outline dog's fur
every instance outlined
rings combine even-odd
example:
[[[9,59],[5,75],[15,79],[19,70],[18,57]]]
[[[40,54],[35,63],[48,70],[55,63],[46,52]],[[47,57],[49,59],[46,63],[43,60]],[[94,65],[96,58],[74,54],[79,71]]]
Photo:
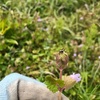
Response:
[[[8,92],[9,96],[9,100],[58,100],[58,92],[56,93],[52,93],[47,87],[37,84],[36,84],[32,82],[28,82],[24,80],[23,80],[19,79],[21,80],[16,80],[16,81],[9,85]],[[62,100],[69,100],[69,99],[62,94]]]

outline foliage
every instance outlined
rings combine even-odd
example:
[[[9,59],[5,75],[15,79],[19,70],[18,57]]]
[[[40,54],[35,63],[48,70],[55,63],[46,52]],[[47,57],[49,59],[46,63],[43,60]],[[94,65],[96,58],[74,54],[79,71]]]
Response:
[[[64,71],[64,74],[68,73],[69,74],[74,72],[78,72],[82,74],[82,79],[81,83],[77,85],[69,91],[64,92],[66,96],[69,96],[71,100],[99,100],[100,98],[99,92],[100,88],[100,72],[99,74],[100,68],[100,16],[100,1],[98,0],[17,0],[17,2],[14,0],[1,0],[0,3],[0,79],[1,79],[8,74],[12,72],[18,72],[38,79],[43,82],[45,81],[45,76],[49,74],[50,75],[59,75],[59,73],[55,68],[54,59],[55,52],[57,52],[62,49],[63,49],[67,52],[68,52],[69,57],[68,70],[67,67]]]
[[[62,87],[61,88],[65,86],[63,85],[65,85],[63,80],[59,79],[56,79],[50,76],[47,76],[46,79],[45,83],[46,83],[48,87],[51,91],[56,92],[58,91],[58,86]]]

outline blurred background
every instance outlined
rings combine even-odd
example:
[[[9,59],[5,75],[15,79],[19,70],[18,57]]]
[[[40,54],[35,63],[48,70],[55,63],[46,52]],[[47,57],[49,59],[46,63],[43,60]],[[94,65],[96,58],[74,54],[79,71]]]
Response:
[[[81,82],[76,85],[68,91],[64,91],[64,94],[70,98],[70,100],[100,100],[100,72],[99,74],[100,68],[100,0],[0,0],[0,80],[9,74],[13,72],[17,72],[37,79],[44,83],[46,75],[54,75],[58,76],[59,72],[56,67],[54,63],[55,63],[55,55],[59,50],[63,50],[69,54],[69,60],[67,68],[64,70],[63,75],[68,75],[73,73],[73,72],[81,74],[82,78]]]

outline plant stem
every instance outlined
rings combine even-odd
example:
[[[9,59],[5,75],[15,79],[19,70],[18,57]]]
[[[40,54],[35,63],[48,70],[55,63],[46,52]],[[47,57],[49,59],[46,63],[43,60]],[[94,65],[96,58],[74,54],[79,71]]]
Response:
[[[61,92],[59,90],[58,96],[58,100],[62,100]]]
[[[62,73],[63,69],[62,68],[59,69],[60,71],[59,77],[62,81]]]
[[[58,100],[62,100],[62,95],[61,97],[62,89],[60,87],[58,95]],[[60,79],[62,80],[62,73],[63,69],[61,68],[58,70],[60,71],[59,78]]]

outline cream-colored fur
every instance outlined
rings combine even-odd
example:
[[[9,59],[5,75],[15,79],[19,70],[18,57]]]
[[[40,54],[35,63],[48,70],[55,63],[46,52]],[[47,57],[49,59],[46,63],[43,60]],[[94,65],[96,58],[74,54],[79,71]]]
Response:
[[[56,93],[52,93],[47,87],[37,84],[36,84],[32,82],[28,82],[24,80],[17,80],[11,84],[10,85],[8,89],[9,96],[9,100],[18,100],[19,97],[19,100],[58,100],[58,92]],[[67,97],[62,94],[62,98],[64,98],[61,100],[69,100]]]

